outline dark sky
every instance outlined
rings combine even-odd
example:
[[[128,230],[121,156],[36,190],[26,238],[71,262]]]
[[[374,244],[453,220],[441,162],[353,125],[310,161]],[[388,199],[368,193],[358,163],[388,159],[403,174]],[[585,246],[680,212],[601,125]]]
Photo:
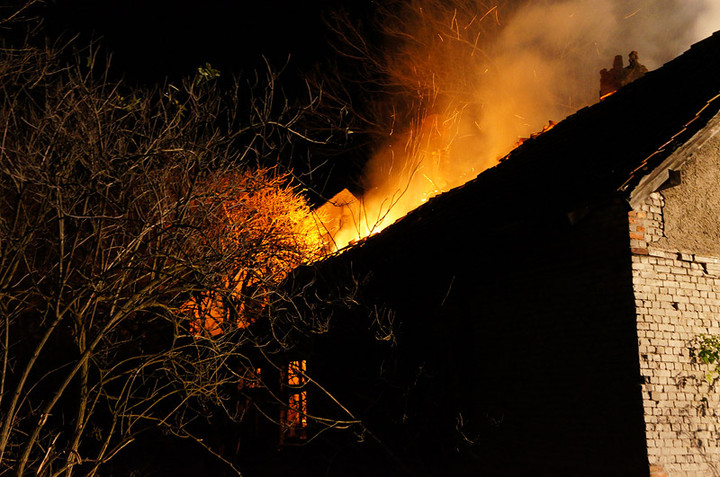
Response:
[[[134,79],[154,79],[191,73],[197,66],[208,61],[222,69],[234,72],[245,71],[259,65],[261,55],[268,56],[274,65],[283,64],[291,54],[291,67],[304,67],[329,54],[323,19],[328,13],[350,3],[357,10],[365,0],[310,0],[300,1],[278,0],[54,0],[49,9],[48,22],[52,31],[77,31],[89,36],[102,36],[107,47],[114,52],[113,64]]]
[[[104,48],[112,53],[112,72],[132,83],[149,86],[193,74],[199,66],[209,62],[226,77],[236,74],[249,75],[253,69],[265,69],[262,57],[266,57],[273,69],[284,68],[283,78],[287,80],[291,96],[293,84],[305,90],[303,84],[297,80],[332,53],[324,19],[332,12],[344,8],[354,15],[364,16],[373,0],[48,0],[43,14],[50,36],[81,34],[80,45],[92,38],[100,38]],[[329,197],[342,188],[356,186],[367,154],[363,149],[352,153],[342,152],[342,157],[320,158],[321,163],[332,162],[331,166],[320,170],[314,188],[322,191],[322,196]],[[324,199],[315,197],[316,202]]]

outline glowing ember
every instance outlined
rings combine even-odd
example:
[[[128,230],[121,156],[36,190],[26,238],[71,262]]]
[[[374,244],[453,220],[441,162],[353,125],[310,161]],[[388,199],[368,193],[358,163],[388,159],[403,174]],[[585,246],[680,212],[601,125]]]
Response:
[[[529,138],[520,138],[516,144],[516,148],[517,147],[521,145],[526,141],[530,139],[534,139],[544,133],[553,128],[557,123],[551,120],[550,120],[547,125],[543,127],[543,129],[539,132],[531,134]]]

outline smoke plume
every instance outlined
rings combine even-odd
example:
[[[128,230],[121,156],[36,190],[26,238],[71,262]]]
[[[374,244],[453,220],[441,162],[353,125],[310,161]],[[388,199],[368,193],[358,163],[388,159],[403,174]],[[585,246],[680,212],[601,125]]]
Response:
[[[522,139],[542,130],[549,120],[559,121],[573,112],[598,100],[600,69],[612,66],[613,56],[638,50],[641,62],[652,70],[683,52],[688,47],[720,27],[720,2],[713,0],[508,0],[491,3],[480,0],[404,0],[379,11],[378,28],[385,42],[382,53],[367,53],[386,90],[395,92],[386,96],[388,102],[403,102],[406,109],[392,105],[379,105],[375,124],[387,124],[386,137],[377,148],[365,172],[362,206],[353,208],[354,218],[336,238],[338,245],[380,229],[434,195],[461,184],[494,164]]]

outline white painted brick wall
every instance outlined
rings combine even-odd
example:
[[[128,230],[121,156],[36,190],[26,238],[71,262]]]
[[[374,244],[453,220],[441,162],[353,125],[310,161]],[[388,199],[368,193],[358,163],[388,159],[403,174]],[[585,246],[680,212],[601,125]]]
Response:
[[[679,251],[658,249],[653,244],[664,235],[662,215],[664,201],[661,194],[655,192],[640,208],[629,213],[634,287],[636,298],[637,326],[641,373],[644,378],[643,395],[649,463],[652,468],[661,467],[668,476],[720,476],[720,383],[711,387],[705,377],[708,366],[697,362],[694,356],[694,348],[698,335],[720,332],[720,257],[707,257]]]

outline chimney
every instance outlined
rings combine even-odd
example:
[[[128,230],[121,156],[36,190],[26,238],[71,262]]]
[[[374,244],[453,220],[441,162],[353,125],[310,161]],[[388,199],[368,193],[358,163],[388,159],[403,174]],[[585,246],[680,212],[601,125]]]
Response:
[[[638,51],[632,51],[629,55],[629,65],[623,68],[623,60],[621,55],[616,55],[613,62],[613,67],[609,70],[604,68],[600,72],[600,100],[604,99],[621,87],[643,76],[648,71],[646,67],[638,62]]]

